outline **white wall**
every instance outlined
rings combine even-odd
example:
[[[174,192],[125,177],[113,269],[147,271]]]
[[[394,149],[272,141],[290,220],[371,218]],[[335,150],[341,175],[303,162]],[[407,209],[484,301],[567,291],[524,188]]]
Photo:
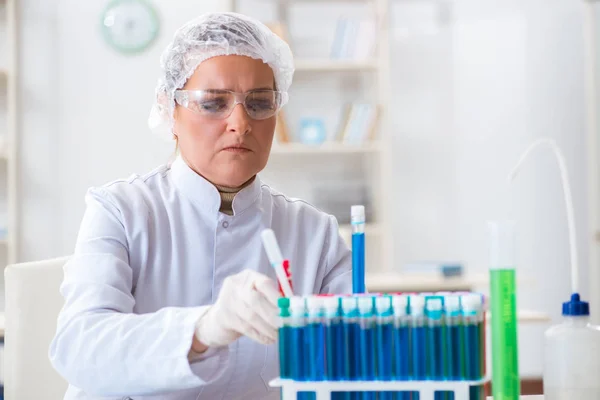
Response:
[[[511,213],[520,221],[519,271],[534,279],[534,284],[519,288],[519,306],[541,309],[557,316],[569,293],[568,252],[565,216],[555,162],[547,151],[535,154],[509,193],[501,189],[505,176],[530,141],[543,135],[555,138],[565,151],[575,199],[581,265],[587,267],[586,187],[584,124],[582,12],[580,3],[567,0],[459,0],[452,9],[453,25],[438,25],[435,8],[415,2],[393,2],[395,29],[393,44],[393,102],[395,133],[395,205],[397,264],[424,259],[464,260],[471,271],[483,270],[487,266],[485,220]],[[105,2],[21,0],[21,148],[22,214],[21,259],[25,261],[67,254],[72,250],[83,209],[83,195],[88,187],[137,172],[142,173],[167,160],[173,148],[152,136],[145,127],[158,70],[158,57],[176,27],[191,16],[220,6],[218,0],[158,2],[163,24],[159,42],[147,53],[133,57],[122,57],[103,44],[98,30],[99,14]],[[522,370],[531,374],[541,373],[540,327],[525,332]],[[313,30],[306,22],[296,29]]]
[[[544,136],[554,138],[565,151],[575,203],[582,291],[587,296],[588,230],[586,192],[586,157],[584,123],[584,85],[583,74],[582,3],[569,1],[457,1],[453,10],[454,25],[425,34],[405,37],[397,41],[393,71],[397,71],[394,88],[399,98],[396,140],[397,197],[402,206],[399,211],[397,234],[399,263],[428,258],[464,260],[470,271],[482,271],[487,265],[486,220],[511,216],[518,221],[519,251],[518,272],[529,280],[518,288],[518,307],[543,310],[558,319],[562,302],[569,299],[570,285],[567,227],[560,181],[555,160],[547,148],[534,153],[513,185],[507,189],[506,177],[527,145],[535,139]],[[541,342],[544,326],[521,328],[521,370],[528,375],[541,373],[543,363]],[[410,6],[397,2],[398,13]]]
[[[29,260],[71,253],[84,207],[83,197],[88,187],[136,173],[142,173],[167,161],[173,150],[173,144],[161,140],[149,133],[146,124],[158,75],[159,57],[177,27],[193,16],[209,11],[222,9],[222,1],[169,1],[169,7],[159,6],[162,22],[159,40],[148,52],[135,56],[121,56],[104,44],[99,30],[100,14],[107,2],[82,2],[73,0],[47,1],[26,0],[20,2],[21,24],[21,52],[22,78],[21,97],[22,119],[21,142],[22,214],[21,260]]]

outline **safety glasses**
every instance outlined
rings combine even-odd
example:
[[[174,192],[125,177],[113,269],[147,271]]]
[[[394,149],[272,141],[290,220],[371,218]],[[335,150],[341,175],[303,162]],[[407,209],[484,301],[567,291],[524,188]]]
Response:
[[[229,117],[237,104],[242,104],[249,117],[255,120],[263,120],[274,116],[287,99],[287,93],[273,90],[254,90],[244,93],[240,93],[227,90],[214,90],[175,90],[175,101],[180,105],[199,115],[214,119],[223,119]]]

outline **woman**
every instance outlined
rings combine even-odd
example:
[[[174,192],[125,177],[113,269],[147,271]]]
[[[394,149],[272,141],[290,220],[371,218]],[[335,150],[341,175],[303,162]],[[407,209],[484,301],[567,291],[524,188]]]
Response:
[[[295,294],[351,292],[351,254],[338,233],[337,220],[304,202],[292,200],[262,183],[257,175],[267,164],[273,138],[277,111],[285,104],[293,73],[292,55],[288,46],[261,23],[234,13],[211,13],[185,24],[177,33],[161,59],[163,70],[150,120],[151,127],[166,126],[177,142],[178,156],[172,164],[163,166],[144,176],[136,176],[89,190],[86,197],[87,206],[73,256],[67,264],[61,292],[65,299],[49,354],[54,367],[70,384],[65,399],[279,399],[279,391],[267,383],[278,375],[276,301],[279,296],[273,271],[261,245],[260,234],[264,228],[274,229],[284,255],[291,260]]]

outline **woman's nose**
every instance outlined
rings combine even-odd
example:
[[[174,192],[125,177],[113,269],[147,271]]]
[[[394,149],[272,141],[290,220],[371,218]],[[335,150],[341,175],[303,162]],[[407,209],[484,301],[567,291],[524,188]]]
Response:
[[[250,132],[251,127],[250,124],[250,118],[247,113],[243,105],[244,104],[237,104],[228,118],[228,125],[227,130],[230,132],[235,133],[239,135],[244,135]]]

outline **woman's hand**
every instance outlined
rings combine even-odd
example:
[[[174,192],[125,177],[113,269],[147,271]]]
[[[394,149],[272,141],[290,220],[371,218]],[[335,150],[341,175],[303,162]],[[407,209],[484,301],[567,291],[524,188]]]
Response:
[[[253,270],[245,270],[237,274],[230,276],[225,279],[217,300],[203,316],[197,321],[195,335],[198,343],[194,341],[195,348],[202,349],[203,345],[207,347],[225,346],[242,336],[246,336],[262,344],[272,344],[277,338],[278,316],[277,300],[279,296],[276,283],[268,277]]]

